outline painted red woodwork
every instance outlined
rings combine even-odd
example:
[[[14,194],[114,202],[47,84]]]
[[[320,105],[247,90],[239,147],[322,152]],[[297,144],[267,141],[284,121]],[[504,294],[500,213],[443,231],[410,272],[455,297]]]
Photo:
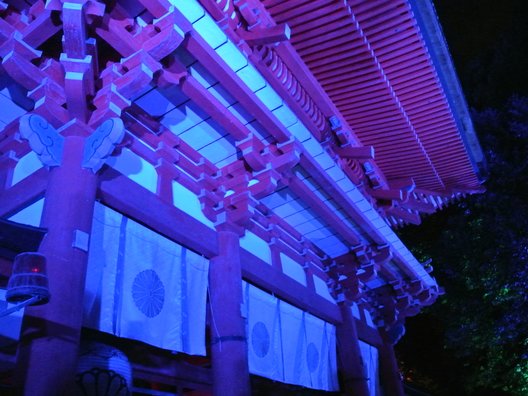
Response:
[[[299,0],[199,0],[238,50],[275,91],[294,116],[311,134],[312,151],[302,146],[279,115],[268,107],[210,43],[212,39],[180,11],[184,6],[201,8],[195,2],[173,7],[168,0],[117,1],[111,8],[96,1],[36,1],[30,7],[20,1],[0,18],[0,54],[6,79],[20,87],[35,104],[32,112],[42,116],[58,129],[65,124],[76,127],[60,131],[69,141],[63,166],[40,170],[7,189],[17,159],[30,152],[27,144],[17,139],[17,120],[6,126],[0,139],[0,215],[8,216],[46,195],[43,224],[51,229],[42,249],[51,264],[52,303],[49,307],[28,310],[19,363],[31,378],[26,387],[33,392],[39,386],[52,393],[71,380],[80,327],[79,312],[86,253],[70,246],[73,230],[89,231],[94,199],[211,259],[210,290],[214,394],[249,394],[244,318],[240,318],[240,282],[242,278],[286,301],[337,326],[346,391],[367,395],[358,346],[358,338],[379,347],[386,394],[402,395],[392,348],[375,330],[352,318],[347,305],[357,299],[373,313],[375,323],[386,330],[433,302],[441,291],[420,267],[381,231],[384,219],[392,226],[420,222],[420,213],[433,213],[457,197],[480,191],[479,182],[444,88],[407,0],[373,2],[349,0],[343,2]],[[107,166],[96,176],[78,166],[83,139],[110,117],[121,117],[127,131],[115,154],[127,149],[155,169],[158,184],[149,191]],[[197,123],[212,119],[233,160],[221,166],[196,147],[198,141],[174,134],[161,113],[174,109],[173,96],[183,96],[201,111]],[[263,202],[278,191],[269,201],[292,192],[307,211],[349,251],[339,258],[321,249]],[[175,181],[197,196],[205,215],[217,228],[205,225],[174,205],[173,185]],[[238,118],[216,90],[203,85],[197,66],[257,121],[264,138]],[[337,174],[340,168],[364,197],[363,209],[310,153],[321,148]],[[238,238],[247,229],[269,244],[272,255],[271,266],[240,247]],[[304,267],[306,287],[283,273],[280,255],[286,255]],[[316,293],[315,276],[325,281],[344,304],[341,308]],[[48,322],[51,342],[45,346],[41,333],[27,339],[31,326],[37,327]],[[167,107],[155,115],[141,100],[157,96]],[[63,34],[61,56],[47,47],[61,29]],[[45,352],[58,360],[58,372],[42,365]],[[311,179],[322,192],[314,192],[298,175]]]
[[[308,67],[314,74],[362,142],[376,147],[376,160],[389,180],[410,174],[415,178],[419,187],[443,190],[456,184],[474,188],[479,185],[467,156],[445,96],[438,82],[434,67],[428,57],[426,48],[406,1],[375,3],[352,1],[338,5],[330,3],[314,5],[304,1],[286,6],[269,0],[264,0],[264,4],[277,23],[287,22],[292,30],[292,44]],[[386,124],[388,114],[394,114],[394,123],[390,130],[401,137],[401,143],[392,139],[390,146],[382,145],[389,135],[379,133],[369,128],[382,118]],[[431,133],[441,121],[443,134]],[[412,150],[413,156],[399,154],[399,149]],[[451,147],[448,154],[442,151],[447,144]],[[398,25],[398,29],[390,30],[386,27]],[[454,163],[458,164],[456,170],[451,168]],[[424,90],[423,85],[430,86],[429,90]]]
[[[41,225],[48,230],[39,250],[47,259],[47,268],[51,298],[50,302],[43,306],[27,308],[17,358],[16,385],[28,395],[37,394],[61,394],[72,387],[77,359],[83,310],[84,286],[88,252],[73,246],[74,233],[78,230],[90,234],[96,190],[97,177],[90,171],[81,168],[82,155],[84,148],[84,138],[76,136],[68,136],[65,141],[62,165],[51,170],[46,188],[45,201]],[[51,364],[42,364],[50,361],[55,363]]]
[[[361,356],[358,340],[358,333],[356,327],[356,321],[351,312],[350,307],[347,303],[340,304],[340,309],[343,320],[341,324],[336,327],[336,333],[339,346],[339,355],[338,362],[343,379],[343,386],[342,390],[346,393],[361,396],[369,396],[369,391],[367,381],[366,367],[364,365]]]
[[[227,230],[219,229],[218,234],[218,240],[219,254],[211,260],[209,272],[209,284],[210,288],[209,303],[211,323],[210,327],[211,339],[211,354],[213,381],[213,395],[218,396],[229,394],[235,396],[249,396],[251,392],[249,380],[249,370],[245,321],[241,313],[242,295],[241,280],[242,282],[241,262],[238,233],[231,231],[229,226]]]
[[[43,168],[42,168],[26,178],[8,189],[2,191],[0,195],[0,216],[7,217],[14,214],[25,207],[36,201],[44,196],[49,182],[49,176],[47,171]]]
[[[384,331],[380,331],[383,342],[378,348],[380,369],[380,380],[384,393],[388,396],[404,396],[403,384],[402,381],[393,347],[390,343],[386,334]]]

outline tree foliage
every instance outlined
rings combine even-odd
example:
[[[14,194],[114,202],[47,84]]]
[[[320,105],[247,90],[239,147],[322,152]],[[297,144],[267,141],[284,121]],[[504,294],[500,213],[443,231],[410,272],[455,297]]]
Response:
[[[528,79],[524,76],[528,66],[528,53],[524,49],[528,36],[528,1],[510,0],[498,3],[492,0],[443,0],[434,2],[470,106],[474,108],[472,117],[488,163],[489,174],[485,194],[471,196],[426,219],[420,227],[407,227],[400,235],[420,260],[433,259],[434,274],[447,293],[418,317],[407,319],[407,336],[396,346],[407,379],[436,395],[528,395],[528,92]]]
[[[433,257],[436,278],[445,288],[446,294],[422,316],[408,321],[410,333],[400,347],[400,354],[407,366],[414,370],[414,379],[438,394],[453,392],[480,395],[487,391],[497,394],[528,395],[528,165],[528,98],[514,96],[501,108],[474,112],[473,118],[488,160],[489,177],[486,194],[472,196],[425,220],[421,226],[405,229],[400,235],[422,261]],[[433,362],[425,362],[423,353],[418,353],[412,343],[420,342],[429,343],[432,337],[422,335],[431,331],[439,338],[432,345],[417,347],[429,350],[427,356]]]

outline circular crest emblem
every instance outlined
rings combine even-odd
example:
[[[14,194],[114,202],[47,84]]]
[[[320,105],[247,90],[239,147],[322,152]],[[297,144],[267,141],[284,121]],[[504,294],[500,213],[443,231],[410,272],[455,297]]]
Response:
[[[264,323],[259,321],[253,326],[251,336],[251,341],[253,349],[255,353],[259,358],[263,358],[268,354],[270,347],[270,336],[268,331]]]
[[[154,270],[148,269],[138,273],[135,278],[132,285],[132,297],[138,309],[145,315],[150,318],[157,316],[161,311],[163,307],[165,294],[164,286],[158,275]]]
[[[310,372],[314,372],[317,368],[319,364],[319,353],[317,348],[314,343],[312,343],[312,342],[308,344],[307,349],[307,363],[308,369]]]

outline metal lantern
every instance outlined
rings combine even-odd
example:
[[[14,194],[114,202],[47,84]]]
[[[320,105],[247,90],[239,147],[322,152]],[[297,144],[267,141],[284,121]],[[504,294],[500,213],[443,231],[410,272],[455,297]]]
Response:
[[[34,298],[30,305],[39,305],[47,303],[50,299],[50,295],[48,282],[48,278],[46,274],[46,259],[44,255],[34,252],[25,252],[17,255],[14,260],[12,274],[8,282],[6,296],[6,300],[10,303],[20,303]]]

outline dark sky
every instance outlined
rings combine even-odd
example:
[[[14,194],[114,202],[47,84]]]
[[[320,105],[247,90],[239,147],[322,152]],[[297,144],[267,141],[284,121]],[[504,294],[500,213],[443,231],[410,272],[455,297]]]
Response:
[[[470,106],[478,108],[500,106],[511,94],[528,95],[528,78],[526,74],[528,67],[528,0],[435,0],[434,3],[462,84]]]
[[[526,312],[516,307],[526,307],[526,259],[515,252],[526,240],[526,224],[519,220],[528,218],[527,191],[528,126],[528,106],[521,107],[518,102],[528,103],[522,100],[508,101],[514,95],[528,97],[528,0],[433,0],[469,106],[478,110],[493,108],[497,111],[478,111],[473,114],[475,126],[488,161],[490,173],[485,194],[466,198],[461,205],[453,205],[424,220],[420,227],[403,229],[401,235],[408,246],[421,246],[426,255],[431,255],[439,282],[446,290],[445,301],[439,300],[428,310],[406,322],[407,334],[396,348],[408,367],[421,370],[422,381],[419,385],[435,395],[466,395],[462,387],[491,386],[488,382],[475,383],[475,378],[494,382],[489,394],[473,389],[473,395],[507,395],[496,390],[505,385],[518,384],[512,368],[524,355],[524,345],[518,339],[524,340],[527,333]],[[508,284],[519,284],[519,291],[506,303],[483,304],[484,295],[498,295]],[[524,110],[515,115],[511,109]],[[496,351],[508,351],[500,356]]]

